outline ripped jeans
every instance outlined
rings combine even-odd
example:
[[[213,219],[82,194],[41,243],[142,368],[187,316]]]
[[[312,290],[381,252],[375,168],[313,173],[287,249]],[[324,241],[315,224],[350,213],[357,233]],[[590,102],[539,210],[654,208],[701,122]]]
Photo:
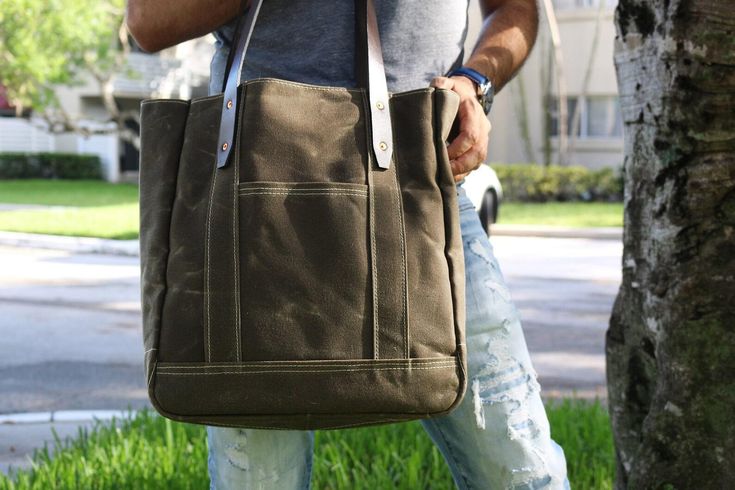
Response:
[[[482,489],[547,490],[569,489],[564,451],[550,436],[549,424],[540,395],[540,387],[530,360],[518,312],[514,305],[490,243],[482,228],[477,213],[460,184],[458,193],[466,272],[466,334],[469,373],[468,390],[461,404],[448,415],[420,421],[446,460],[458,489]],[[314,438],[313,431],[294,431],[232,428],[207,426],[209,450],[208,465],[212,490],[276,489],[281,490],[310,489]]]

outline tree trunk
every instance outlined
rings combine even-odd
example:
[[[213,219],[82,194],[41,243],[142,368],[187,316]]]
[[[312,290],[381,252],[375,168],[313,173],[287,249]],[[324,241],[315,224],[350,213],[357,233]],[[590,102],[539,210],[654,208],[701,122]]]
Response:
[[[613,310],[606,336],[608,392],[618,463],[615,489],[735,489],[735,250],[735,9],[729,0],[620,0],[616,13],[617,37],[615,58],[625,129],[625,214],[623,280]]]

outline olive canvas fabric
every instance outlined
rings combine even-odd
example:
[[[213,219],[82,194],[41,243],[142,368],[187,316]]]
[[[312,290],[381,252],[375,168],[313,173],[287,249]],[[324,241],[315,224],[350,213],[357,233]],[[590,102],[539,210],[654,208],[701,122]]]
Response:
[[[464,266],[455,188],[445,144],[456,114],[459,97],[451,91],[429,88],[391,94],[389,102],[395,144],[390,168],[379,168],[372,150],[366,89],[326,87],[274,79],[255,79],[239,85],[235,141],[229,165],[217,169],[216,158],[223,95],[190,100],[149,100],[142,103],[140,188],[142,291],[146,374],[149,396],[156,410],[173,420],[220,426],[290,429],[336,428],[403,421],[447,414],[461,401],[466,388],[466,359],[464,329]]]

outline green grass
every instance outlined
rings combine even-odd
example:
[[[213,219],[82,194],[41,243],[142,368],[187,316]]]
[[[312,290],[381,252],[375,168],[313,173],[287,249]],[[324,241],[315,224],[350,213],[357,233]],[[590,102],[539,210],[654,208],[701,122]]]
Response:
[[[206,434],[203,426],[171,422],[150,411],[141,411],[134,417],[107,424],[99,423],[90,431],[80,430],[78,437],[71,441],[55,440],[56,454],[52,458],[48,447],[34,453],[34,467],[27,471],[14,471],[8,479],[0,474],[0,490],[59,489],[208,489]],[[417,422],[335,431],[317,431],[312,482],[315,489],[325,490],[454,489],[452,479],[442,456]],[[601,404],[569,399],[547,404],[552,436],[565,449],[571,485],[575,490],[611,490],[614,473],[614,453],[606,409]]]
[[[138,188],[136,184],[113,184],[102,181],[92,180],[53,180],[29,179],[27,180],[0,180],[0,203],[31,204],[83,207],[95,207],[138,203]]]
[[[139,225],[137,186],[133,184],[112,184],[98,181],[17,180],[13,181],[0,181],[0,203],[53,205],[64,207],[53,209],[0,211],[0,230],[21,232],[123,239],[137,238]],[[504,202],[500,206],[498,222],[502,224],[526,224],[579,227],[623,226],[623,203],[592,203],[570,202],[530,203]]]
[[[527,224],[572,227],[610,227],[623,225],[623,203],[615,202],[561,202],[531,203],[509,202],[501,202],[499,209],[498,224]]]
[[[138,237],[139,220],[138,211],[138,190],[135,184],[114,184],[98,181],[29,180],[13,180],[0,182],[0,203],[25,204],[41,204],[61,207],[39,210],[31,209],[8,211],[0,211],[0,230],[21,232],[120,239],[133,239]]]

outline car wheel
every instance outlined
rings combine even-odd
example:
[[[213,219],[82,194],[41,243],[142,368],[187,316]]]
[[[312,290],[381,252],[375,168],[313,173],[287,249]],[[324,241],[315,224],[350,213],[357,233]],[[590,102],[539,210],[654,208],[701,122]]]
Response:
[[[481,224],[485,232],[489,235],[490,231],[491,225],[496,222],[497,216],[497,195],[494,189],[488,189],[484,194],[481,208],[479,213]]]

